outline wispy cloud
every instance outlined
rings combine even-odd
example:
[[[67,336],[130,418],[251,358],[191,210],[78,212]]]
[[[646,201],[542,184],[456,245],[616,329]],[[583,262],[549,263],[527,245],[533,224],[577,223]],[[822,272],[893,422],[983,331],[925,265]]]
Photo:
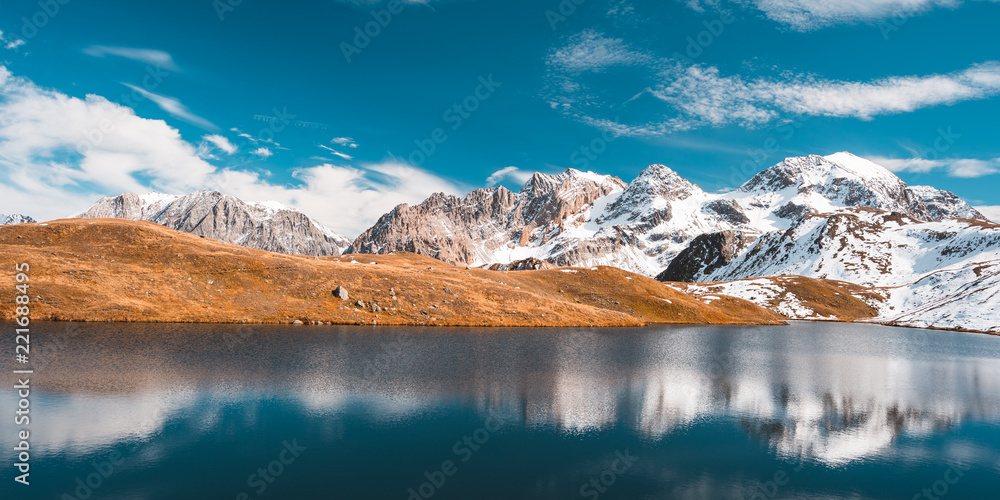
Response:
[[[851,81],[828,79],[821,76],[774,70],[774,76],[725,74],[717,67],[680,61],[631,47],[625,41],[590,31],[569,38],[567,44],[550,52],[546,60],[549,69],[545,96],[553,108],[601,129],[625,135],[662,135],[696,128],[732,125],[754,127],[797,116],[819,116],[870,120],[880,116],[912,112],[924,108],[992,97],[1000,93],[1000,62],[990,61],[947,74],[888,76],[865,81]],[[621,67],[619,83],[609,90],[605,76],[593,74]],[[619,116],[660,116],[656,121],[630,122],[608,117],[610,111]],[[640,92],[630,96],[620,95],[623,80]],[[657,100],[664,106],[655,111]],[[620,101],[610,100],[614,94]]]
[[[599,71],[616,66],[652,63],[653,58],[647,54],[632,49],[621,39],[607,37],[603,34],[592,30],[587,30],[571,37],[566,44],[552,51],[547,58],[547,64],[555,69],[572,72]]]
[[[159,107],[170,115],[204,129],[212,131],[218,130],[218,127],[209,121],[193,113],[176,98],[165,96],[148,91],[142,88],[128,83],[123,83],[128,87],[154,103]]]
[[[665,74],[668,82],[655,87],[652,94],[694,119],[713,125],[733,123],[751,125],[769,122],[781,114],[838,117],[850,117],[865,120],[881,115],[896,114],[933,106],[989,97],[1000,93],[1000,63],[989,62],[954,73],[941,75],[887,77],[866,82],[836,81],[801,75],[787,76],[780,79],[763,79],[746,80],[737,75],[724,76],[714,67],[691,66],[676,74]]]
[[[871,157],[871,161],[879,164],[894,172],[905,172],[926,173],[937,170],[943,170],[950,176],[964,178],[975,178],[1000,173],[1000,158],[989,159],[985,160],[979,159],[935,159],[915,158],[899,159],[876,157]]]
[[[213,145],[227,154],[230,155],[234,154],[238,148],[234,145],[224,136],[216,134],[202,136],[203,140]]]
[[[83,49],[83,53],[96,57],[102,58],[111,55],[149,64],[173,71],[179,70],[172,57],[169,53],[160,50],[123,47],[99,46],[92,46]]]
[[[770,19],[799,31],[807,31],[837,24],[850,24],[875,21],[898,17],[914,16],[938,7],[955,8],[966,2],[962,0],[731,0],[727,2],[719,0],[687,0],[686,4],[697,11],[728,6],[745,6],[757,9]]]
[[[353,160],[353,156],[343,153],[325,145],[318,145],[320,147],[327,150],[331,153],[339,157],[349,161]]]
[[[530,179],[533,174],[533,172],[524,171],[515,166],[508,166],[492,173],[485,181],[487,186],[492,187],[498,185],[508,178],[512,179],[519,184],[524,184]]]
[[[23,39],[17,38],[12,39],[4,35],[4,31],[0,31],[0,45],[2,45],[7,49],[11,50],[16,49],[26,43]]]

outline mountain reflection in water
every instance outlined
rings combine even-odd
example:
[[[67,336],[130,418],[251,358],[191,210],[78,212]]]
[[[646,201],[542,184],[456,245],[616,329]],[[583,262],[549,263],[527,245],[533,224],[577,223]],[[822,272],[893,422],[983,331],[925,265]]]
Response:
[[[448,329],[194,325],[81,324],[67,335],[67,324],[39,324],[33,419],[35,458],[73,463],[128,443],[142,444],[143,461],[153,467],[192,442],[211,440],[236,443],[257,433],[280,435],[264,415],[277,403],[287,418],[288,434],[331,445],[353,439],[359,421],[371,435],[428,431],[423,423],[465,414],[472,423],[493,415],[502,424],[494,443],[534,436],[565,442],[601,442],[593,457],[568,457],[591,465],[575,464],[569,473],[556,464],[549,485],[539,471],[528,497],[564,497],[577,489],[580,468],[600,472],[591,462],[616,450],[615,435],[629,436],[619,445],[652,452],[704,432],[697,429],[722,423],[749,442],[731,445],[706,444],[703,453],[719,453],[732,460],[758,449],[776,465],[806,463],[815,468],[842,469],[869,462],[939,469],[953,463],[983,469],[995,484],[1000,475],[1000,337],[832,323],[798,323],[782,327],[656,327],[635,329]],[[638,497],[699,497],[699,491],[735,498],[754,494],[748,485],[699,485],[649,458],[633,474],[644,476]],[[475,428],[457,427],[436,440],[441,445],[403,476],[416,486],[423,470],[448,457],[451,442]],[[14,432],[3,432],[0,446],[13,446]],[[0,391],[4,407],[15,403],[15,394]],[[458,485],[441,498],[460,498]],[[700,471],[702,481],[712,481],[713,472]],[[697,454],[700,446],[693,442],[685,453]],[[911,498],[920,485],[899,494]],[[183,439],[177,437],[179,421],[185,427]],[[824,485],[825,495],[841,497]],[[154,488],[145,496],[160,497]]]

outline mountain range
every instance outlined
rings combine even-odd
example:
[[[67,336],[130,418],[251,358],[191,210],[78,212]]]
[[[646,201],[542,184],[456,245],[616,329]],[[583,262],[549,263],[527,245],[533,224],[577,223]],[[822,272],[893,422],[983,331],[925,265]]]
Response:
[[[616,177],[571,169],[556,175],[535,173],[517,193],[502,187],[475,190],[463,197],[436,193],[418,205],[400,204],[351,242],[297,210],[272,202],[250,203],[216,192],[199,192],[182,196],[125,194],[103,199],[78,217],[110,217],[152,221],[168,227],[248,247],[283,253],[311,255],[417,253],[461,266],[519,269],[518,262],[550,263],[558,267],[612,266],[665,281],[734,283],[753,278],[791,275],[853,283],[877,291],[863,297],[879,314],[878,321],[919,326],[1000,331],[996,317],[1000,263],[1000,228],[955,194],[927,186],[909,186],[889,170],[847,152],[789,158],[761,172],[731,193],[708,193],[664,165],[650,165],[629,184]],[[782,282],[771,279],[758,286],[732,285],[726,292],[773,308],[774,294],[764,293]],[[789,293],[784,293],[786,317],[810,317],[811,311],[797,313]]]
[[[140,195],[129,193],[102,199],[76,218],[115,218],[150,221],[173,229],[246,247],[279,253],[323,256],[340,254],[351,243],[348,239],[333,232],[300,211],[276,202],[248,202],[214,191],[201,191],[181,196],[153,193]]]
[[[787,231],[810,215],[858,207],[874,208],[920,220],[939,220],[953,218],[984,218],[981,214],[954,194],[929,187],[910,187],[883,167],[845,152],[832,155],[790,158],[758,174],[736,190],[725,194],[707,193],[664,165],[651,165],[628,184],[615,177],[569,170],[559,175],[535,174],[517,194],[502,187],[474,191],[462,198],[437,193],[417,206],[399,205],[356,239],[347,252],[364,253],[416,252],[455,264],[478,266],[535,258],[561,266],[608,265],[651,276],[659,275],[698,236],[732,230],[751,241],[773,231]]]

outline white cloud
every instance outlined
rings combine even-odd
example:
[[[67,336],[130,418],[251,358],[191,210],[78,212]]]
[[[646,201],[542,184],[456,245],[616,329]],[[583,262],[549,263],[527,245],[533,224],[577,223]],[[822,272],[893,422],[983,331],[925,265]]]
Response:
[[[668,74],[669,82],[652,89],[654,95],[692,118],[713,125],[737,124],[754,125],[772,121],[781,113],[813,116],[848,117],[869,120],[876,116],[914,111],[922,108],[988,97],[1000,93],[1000,63],[988,62],[956,73],[941,75],[892,77],[865,82],[834,81],[802,76],[793,76],[778,80],[759,79],[747,81],[738,76],[721,76],[715,67],[691,66],[677,76]]]
[[[26,43],[24,39],[18,38],[10,39],[4,35],[4,31],[0,31],[0,43],[7,49],[11,50],[16,49]]]
[[[319,145],[319,147],[323,148],[335,155],[349,161],[354,159],[352,156],[345,153],[340,152],[332,148],[325,145]]]
[[[1000,93],[1000,62],[988,62],[959,72],[942,75],[891,77],[869,82],[847,82],[804,79],[800,81],[771,83],[761,81],[752,90],[758,100],[771,100],[783,110],[803,114],[869,119],[878,115],[908,112],[927,107],[989,97]]]
[[[821,116],[870,120],[878,116],[911,112],[924,108],[992,97],[1000,93],[1000,62],[990,61],[953,73],[916,76],[891,76],[864,82],[831,80],[809,75],[783,73],[776,77],[748,77],[722,74],[718,68],[698,64],[688,65],[675,61],[646,66],[638,61],[634,64],[647,69],[637,83],[646,86],[645,90],[625,102],[610,102],[600,97],[603,93],[584,84],[585,76],[568,71],[550,74],[551,106],[601,129],[629,135],[658,135],[705,126],[735,125],[753,127],[796,116]],[[633,101],[648,94],[665,103],[661,121],[646,123],[622,123],[602,115],[612,108],[617,113],[628,110]],[[647,99],[635,105],[647,113],[650,107]]]
[[[421,202],[434,192],[460,195],[464,190],[453,183],[427,171],[403,163],[386,162],[362,165],[358,168],[325,164],[296,171],[293,176],[302,184],[293,187],[271,184],[255,173],[243,171],[227,171],[221,175],[226,179],[220,190],[247,200],[275,200],[297,208],[339,233],[349,237],[355,236],[371,226],[380,217],[401,203],[415,204]]]
[[[170,115],[206,130],[218,130],[218,127],[213,124],[209,121],[193,113],[177,99],[172,97],[160,95],[149,91],[131,84],[125,84],[144,98],[148,99]]]
[[[587,30],[571,37],[566,45],[552,51],[547,58],[547,64],[555,69],[572,72],[600,71],[615,66],[651,63],[653,59],[645,53],[632,50],[622,39],[606,37],[601,33],[591,30]]]
[[[204,179],[212,173],[213,167],[197,156],[195,147],[181,139],[179,133],[162,121],[138,118],[131,109],[111,102],[100,96],[89,95],[84,99],[73,98],[61,93],[40,88],[26,80],[12,76],[5,67],[0,66],[0,174],[0,198],[9,210],[16,208],[34,213],[36,218],[60,217],[85,208],[97,193],[103,194],[156,189],[181,192],[198,186],[192,180]],[[140,182],[139,177],[151,179],[148,183]]]
[[[908,17],[925,12],[937,7],[956,8],[962,4],[963,0],[730,0],[728,4],[747,6],[760,10],[767,18],[800,31],[807,31],[836,24],[850,24]],[[706,7],[718,8],[724,3],[719,0],[689,0],[685,3],[695,11],[703,12]]]
[[[26,79],[14,77],[6,68],[0,65],[0,213],[24,213],[42,221],[66,216],[84,211],[99,198],[120,193],[158,191],[177,194],[203,189],[215,189],[252,201],[275,200],[297,208],[348,237],[361,232],[398,203],[418,203],[435,191],[460,195],[461,189],[451,182],[426,171],[394,162],[347,168],[325,164],[296,171],[294,184],[271,183],[268,172],[251,172],[221,169],[198,156],[198,148],[182,139],[178,131],[162,121],[138,117],[133,110],[92,94],[82,99],[38,87]]]
[[[331,140],[331,143],[352,148],[357,148],[358,144],[352,138],[348,137],[339,137]]]
[[[499,185],[503,180],[508,178],[512,179],[519,184],[524,184],[530,179],[533,173],[519,169],[518,167],[512,166],[508,166],[492,173],[486,180],[486,186],[491,187]]]
[[[211,144],[225,152],[226,154],[231,155],[237,151],[237,147],[230,142],[226,137],[216,134],[202,136],[203,140]]]
[[[169,53],[160,50],[123,47],[97,46],[92,46],[83,49],[83,53],[96,57],[104,58],[109,55],[121,57],[132,60],[149,64],[173,71],[178,71],[179,69]]]
[[[267,158],[273,155],[272,151],[265,147],[261,147],[251,151],[251,153],[262,158]]]
[[[936,170],[945,170],[949,176],[964,178],[976,178],[994,174],[1000,172],[1000,158],[987,160],[975,159],[932,159],[916,158],[900,159],[873,157],[870,160],[885,167],[894,172],[905,172],[926,173]]]
[[[996,205],[990,206],[975,206],[974,208],[991,220],[1000,223],[1000,206]]]

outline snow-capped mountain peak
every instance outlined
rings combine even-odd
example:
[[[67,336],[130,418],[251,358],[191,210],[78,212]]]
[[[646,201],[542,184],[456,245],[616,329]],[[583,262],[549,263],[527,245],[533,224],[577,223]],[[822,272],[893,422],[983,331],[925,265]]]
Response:
[[[905,182],[888,170],[870,161],[846,152],[825,156],[812,155],[788,158],[758,174],[726,197],[739,203],[747,209],[748,215],[755,226],[763,230],[787,229],[807,214],[828,213],[847,207],[867,207],[902,213],[921,219],[933,219],[921,200],[907,189]]]
[[[14,214],[8,215],[4,214],[0,214],[0,225],[12,225],[26,223],[35,223],[36,221],[31,217],[20,214]]]
[[[858,178],[865,179],[871,181],[879,181],[887,183],[892,183],[901,182],[900,178],[884,167],[866,159],[845,151],[825,156],[824,158],[838,167],[843,170],[851,173]]]

